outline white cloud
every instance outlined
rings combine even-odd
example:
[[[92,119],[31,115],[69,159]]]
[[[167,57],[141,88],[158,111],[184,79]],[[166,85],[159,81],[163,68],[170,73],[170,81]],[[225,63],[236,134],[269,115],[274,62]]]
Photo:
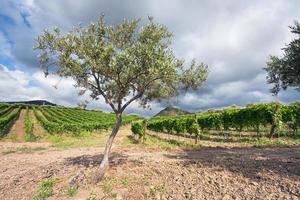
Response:
[[[82,96],[78,96],[78,90],[74,86],[75,82],[71,79],[62,79],[54,75],[50,75],[46,78],[43,73],[39,71],[32,74],[26,73],[16,69],[14,70],[9,70],[5,65],[0,65],[0,101],[17,101],[32,100],[43,99],[59,105],[72,106],[72,107],[77,106],[78,103],[86,100],[90,100],[88,94]],[[151,109],[144,109],[139,106],[138,102],[135,102],[127,108],[126,113],[136,113],[140,114],[144,111],[143,116],[149,117],[153,115],[162,109],[161,105],[155,102],[151,104]],[[88,108],[99,109],[110,112],[111,110],[108,104],[107,105],[102,97],[98,101],[92,101],[88,104]]]
[[[179,106],[190,111],[234,104],[244,104],[252,102],[270,101],[275,99],[269,92],[270,86],[266,84],[265,73],[262,68],[265,67],[267,58],[270,54],[282,55],[281,49],[293,36],[287,27],[295,20],[300,19],[300,14],[298,10],[300,3],[296,1],[274,0],[265,1],[255,0],[250,2],[213,0],[201,1],[192,0],[185,2],[177,0],[171,2],[162,0],[146,1],[130,0],[124,1],[78,0],[74,1],[68,0],[63,1],[57,0],[48,1],[40,0],[25,0],[21,1],[0,1],[0,13],[13,19],[16,24],[3,27],[14,44],[10,45],[5,35],[0,33],[0,54],[13,58],[16,63],[16,70],[10,70],[6,68],[5,75],[1,73],[0,88],[1,98],[11,100],[38,98],[48,99],[59,104],[74,105],[88,96],[78,97],[72,81],[68,79],[60,81],[57,77],[44,78],[43,73],[37,70],[36,52],[31,51],[34,44],[34,39],[43,29],[58,25],[65,31],[81,22],[86,24],[97,19],[104,12],[108,23],[114,24],[125,18],[141,17],[144,21],[148,15],[154,16],[157,22],[165,24],[174,34],[174,48],[176,55],[187,60],[195,57],[199,61],[207,63],[210,67],[209,78],[202,90],[195,92],[190,92],[174,99]],[[153,109],[143,111],[136,102],[128,108],[128,112],[138,112],[148,116],[154,114],[166,104],[156,103],[152,104]],[[299,94],[292,89],[281,93],[278,98],[285,102],[299,100]],[[110,110],[104,101],[90,103],[90,107],[102,107],[106,110]],[[32,28],[28,28],[20,16],[20,12],[25,12],[29,14],[27,18]],[[58,89],[52,87],[59,82]],[[9,93],[15,91],[13,95]]]

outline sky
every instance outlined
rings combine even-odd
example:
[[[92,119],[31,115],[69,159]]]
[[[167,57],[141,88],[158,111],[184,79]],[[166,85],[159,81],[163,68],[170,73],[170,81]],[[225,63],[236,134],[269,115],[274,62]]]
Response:
[[[120,22],[125,18],[130,19],[141,18],[144,22],[148,16],[153,16],[156,22],[166,25],[174,35],[172,47],[177,57],[188,61],[194,58],[199,62],[205,62],[209,67],[209,76],[203,87],[196,91],[184,93],[173,99],[172,105],[194,112],[211,108],[218,108],[233,105],[243,106],[249,103],[258,102],[266,102],[278,100],[284,103],[292,102],[300,99],[300,93],[292,89],[280,92],[276,98],[269,91],[272,86],[266,83],[266,74],[263,69],[270,55],[281,56],[283,47],[294,37],[287,26],[293,25],[295,20],[300,20],[300,1],[296,0],[255,0],[251,1],[229,0],[187,0],[113,0],[109,1],[97,0],[0,0],[0,101],[16,101],[42,99],[64,106],[74,106],[85,100],[90,100],[88,96],[78,96],[78,91],[73,85],[73,80],[51,76],[46,78],[38,65],[37,52],[33,50],[37,36],[44,30],[57,26],[66,32],[80,23],[86,25],[95,21],[103,14],[107,23],[113,25]],[[127,109],[126,113],[137,113],[147,117],[152,116],[166,106],[166,102],[152,102],[149,109],[140,108],[138,103],[134,103]],[[88,107],[110,111],[109,106],[105,104],[104,99],[89,102]]]

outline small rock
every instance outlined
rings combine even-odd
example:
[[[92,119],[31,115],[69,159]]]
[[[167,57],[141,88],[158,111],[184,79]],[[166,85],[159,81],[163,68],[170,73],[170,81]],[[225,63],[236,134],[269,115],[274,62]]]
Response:
[[[249,184],[256,186],[258,185],[258,183],[253,181]]]
[[[79,184],[78,183],[82,182],[85,178],[85,173],[84,175],[83,171],[79,171],[76,175],[70,178],[69,181],[68,180],[70,186],[74,186]]]

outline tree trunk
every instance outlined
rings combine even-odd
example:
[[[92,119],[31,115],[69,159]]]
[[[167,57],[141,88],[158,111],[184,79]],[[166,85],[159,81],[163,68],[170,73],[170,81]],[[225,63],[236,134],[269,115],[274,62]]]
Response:
[[[103,158],[100,165],[98,170],[94,178],[94,182],[97,183],[102,179],[106,171],[109,167],[109,160],[111,148],[115,137],[117,134],[120,127],[122,123],[122,113],[116,113],[116,122],[112,130],[112,132],[108,139],[106,143],[106,146],[104,151]]]
[[[276,104],[274,113],[272,117],[271,128],[269,135],[269,138],[272,139],[274,134],[277,127],[277,121],[276,116],[279,111],[279,104]]]
[[[269,138],[272,139],[276,128],[276,124],[272,124],[271,127],[269,135]]]
[[[259,123],[256,127],[257,138],[260,139],[260,128]]]

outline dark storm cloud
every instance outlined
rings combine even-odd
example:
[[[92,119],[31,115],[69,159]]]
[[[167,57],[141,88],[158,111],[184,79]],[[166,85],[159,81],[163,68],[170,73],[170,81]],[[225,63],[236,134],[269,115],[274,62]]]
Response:
[[[292,24],[294,20],[300,19],[300,14],[298,10],[300,2],[296,1],[273,0],[267,1],[231,1],[215,0],[200,1],[194,0],[186,1],[172,0],[174,1],[160,0],[147,1],[133,0],[100,1],[96,0],[67,0],[63,1],[57,0],[48,1],[40,0],[24,0],[22,1],[5,1],[0,3],[0,16],[4,16],[12,21],[13,25],[5,26],[3,30],[9,34],[10,39],[13,43],[9,52],[17,63],[16,67],[24,71],[37,69],[37,52],[33,52],[34,40],[42,30],[56,25],[66,31],[81,22],[85,25],[96,20],[101,14],[105,14],[106,21],[110,24],[115,24],[126,18],[141,18],[144,23],[149,15],[154,16],[156,21],[165,25],[173,32],[174,36],[173,48],[177,56],[189,60],[194,57],[200,62],[208,63],[210,70],[209,78],[201,90],[187,93],[175,98],[173,103],[178,106],[191,111],[213,107],[227,106],[233,104],[242,105],[252,102],[261,102],[275,100],[269,92],[270,86],[266,85],[265,73],[262,69],[265,65],[267,59],[270,54],[281,55],[280,49],[293,38],[289,31],[288,26]],[[288,90],[280,94],[278,98],[285,102],[299,100],[299,92]],[[76,94],[72,94],[63,96],[61,102],[75,104]],[[146,111],[147,117],[162,108],[165,104],[154,103],[152,111]],[[135,104],[129,108],[129,112],[144,112]],[[90,106],[100,106],[96,102]],[[23,12],[27,15],[19,15]],[[59,95],[55,97],[59,100]]]

